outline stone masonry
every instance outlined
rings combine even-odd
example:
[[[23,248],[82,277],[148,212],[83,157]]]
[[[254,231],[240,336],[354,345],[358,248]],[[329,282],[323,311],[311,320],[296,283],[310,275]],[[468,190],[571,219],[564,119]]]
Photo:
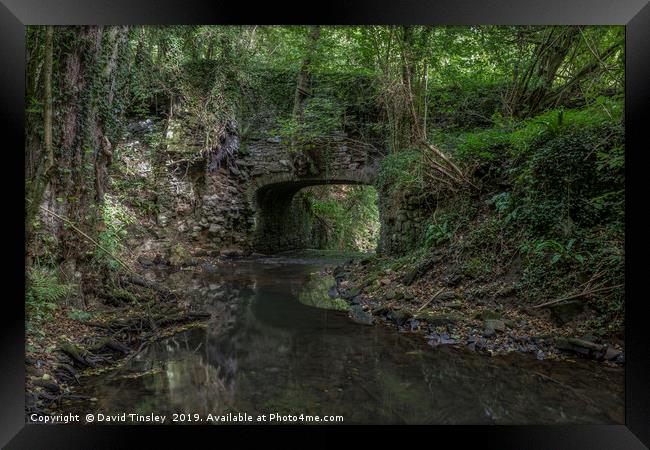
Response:
[[[292,150],[290,146],[276,137],[243,140],[237,152],[234,163],[212,171],[206,169],[195,187],[197,198],[193,212],[182,219],[179,230],[189,233],[193,239],[203,243],[207,249],[235,249],[269,253],[304,248],[313,248],[311,218],[300,190],[309,186],[328,184],[359,184],[374,185],[382,154],[376,148],[349,140],[341,135],[309,150]],[[400,198],[378,191],[381,227],[379,251],[397,255],[417,244],[420,205],[413,198],[406,196]],[[179,137],[179,125],[171,123],[169,127],[173,132],[169,143],[190,150],[197,145],[190,139]]]

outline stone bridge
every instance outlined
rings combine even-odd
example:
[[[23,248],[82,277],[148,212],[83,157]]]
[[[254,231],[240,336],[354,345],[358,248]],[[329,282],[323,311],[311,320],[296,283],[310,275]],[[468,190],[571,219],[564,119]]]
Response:
[[[159,224],[163,222],[174,228],[176,232],[189,235],[208,250],[242,249],[266,253],[303,248],[314,248],[321,244],[301,190],[310,186],[329,184],[360,184],[377,186],[378,170],[385,151],[369,144],[357,141],[341,133],[306,149],[304,145],[292,146],[276,137],[272,130],[276,127],[278,114],[287,114],[286,105],[268,92],[282,92],[293,97],[296,73],[290,70],[268,71],[259,74],[259,91],[243,102],[241,111],[248,111],[243,132],[234,121],[226,126],[226,133],[221,139],[220,148],[234,149],[234,160],[227,164],[216,164],[213,153],[208,162],[204,157],[208,134],[188,109],[178,105],[165,125],[164,149],[168,156],[168,180],[172,192],[160,204]],[[403,253],[417,243],[423,211],[421,199],[407,192],[397,192],[383,184],[377,188],[381,226],[378,251],[393,254]],[[312,91],[324,93],[341,87],[336,83],[343,79],[348,80],[349,95],[359,94],[359,99],[374,95],[374,81],[371,77],[340,73],[316,76],[312,80]],[[381,109],[366,102],[353,102],[346,114],[365,122],[374,123],[381,113]],[[193,68],[187,78],[200,90],[206,87],[192,78],[197,71]],[[209,73],[215,68],[206,62],[205,73]],[[376,135],[372,140],[381,141],[381,136]]]
[[[248,162],[250,169],[250,179],[246,192],[248,203],[255,212],[255,230],[252,242],[253,248],[265,252],[272,252],[289,249],[310,247],[313,241],[310,218],[300,191],[305,187],[328,184],[357,184],[374,185],[379,162],[383,155],[373,146],[348,140],[343,135],[309,151],[292,151],[290,146],[280,143],[278,139],[269,139],[248,143]]]
[[[341,135],[307,150],[292,150],[291,146],[274,137],[248,138],[239,143],[234,164],[224,165],[217,170],[209,171],[206,163],[192,170],[180,170],[183,176],[171,181],[176,187],[176,193],[185,192],[195,200],[188,202],[178,197],[178,204],[193,203],[191,210],[177,215],[177,231],[184,233],[189,232],[193,239],[204,243],[205,247],[220,250],[231,248],[246,249],[263,253],[271,253],[288,250],[317,247],[318,240],[313,231],[311,214],[301,190],[310,186],[329,184],[352,184],[375,185],[380,162],[384,155],[382,151],[371,145],[358,142]],[[417,198],[409,197],[408,193],[383,192],[378,189],[381,229],[378,251],[393,254],[400,254],[417,243],[422,208]],[[199,146],[190,139],[171,127],[174,145],[189,153],[199,153]]]

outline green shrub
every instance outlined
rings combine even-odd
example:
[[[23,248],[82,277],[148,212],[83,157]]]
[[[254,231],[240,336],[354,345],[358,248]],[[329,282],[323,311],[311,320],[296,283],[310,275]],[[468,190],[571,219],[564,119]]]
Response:
[[[478,160],[493,161],[498,157],[498,153],[508,149],[511,144],[511,137],[507,130],[491,128],[484,130],[473,132],[464,133],[459,136],[457,143],[457,152],[459,157],[465,160]]]
[[[446,130],[463,129],[491,126],[491,116],[494,111],[501,108],[502,96],[506,92],[508,85],[498,82],[488,82],[484,80],[463,79],[463,82],[457,82],[449,86],[430,89],[429,96],[430,124],[437,128],[445,128]]]
[[[538,257],[542,257],[546,256],[551,265],[557,264],[562,261],[572,262],[574,260],[579,263],[585,262],[585,256],[575,250],[576,239],[571,238],[566,243],[551,239],[543,240],[527,241],[521,244],[519,248],[520,253],[528,257],[534,255]]]
[[[521,258],[521,276],[516,285],[523,301],[537,302],[580,293],[588,286],[606,289],[588,297],[590,307],[597,311],[592,326],[602,330],[616,330],[622,323],[624,311],[624,187],[625,175],[624,130],[621,120],[623,102],[605,99],[587,108],[553,110],[521,122],[498,120],[493,128],[467,132],[445,138],[444,145],[463,165],[473,167],[475,178],[481,182],[482,202],[473,201],[479,211],[466,208],[459,197],[438,205],[437,219],[425,229],[424,240],[429,246],[444,241],[450,227],[463,238],[452,243],[461,251],[464,276],[477,279],[490,272],[509,271],[516,254]]]
[[[450,139],[456,152],[461,159],[468,161],[494,161],[505,155],[517,156],[521,153],[533,150],[541,141],[556,137],[566,133],[570,134],[580,130],[607,127],[622,121],[623,102],[619,100],[602,98],[601,102],[592,106],[576,109],[563,109],[551,110],[533,118],[518,122],[495,117],[495,125],[491,128],[461,133]]]
[[[620,160],[623,132],[621,125],[609,125],[590,128],[573,129],[553,138],[540,142],[527,160],[515,172],[514,188],[519,219],[527,224],[540,235],[568,235],[577,225],[586,227],[621,219],[623,214],[624,186],[623,166]]]

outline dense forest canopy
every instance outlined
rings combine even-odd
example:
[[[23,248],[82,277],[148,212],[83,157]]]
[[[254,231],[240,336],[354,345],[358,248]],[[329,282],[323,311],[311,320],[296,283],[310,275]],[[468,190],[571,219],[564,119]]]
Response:
[[[608,320],[622,321],[624,159],[623,144],[624,28],[607,26],[247,26],[27,27],[26,124],[26,250],[34,287],[57,277],[54,267],[66,275],[60,285],[84,285],[85,274],[108,267],[108,273],[124,269],[126,227],[133,218],[127,208],[154,216],[168,201],[156,191],[157,170],[141,187],[147,195],[124,194],[120,189],[130,189],[119,176],[126,151],[119,146],[131,122],[154,117],[163,121],[180,115],[199,138],[198,146],[174,153],[163,142],[148,142],[148,151],[161,160],[207,160],[211,171],[229,164],[252,136],[278,137],[308,159],[343,134],[350,145],[370,146],[383,155],[376,190],[398,197],[400,192],[418,191],[432,208],[416,239],[419,256],[446,246],[477,275],[515,258],[522,260],[528,295],[569,293],[576,289],[604,289],[608,296],[598,298]],[[323,233],[331,235],[322,245],[343,249],[372,249],[378,233],[377,197],[371,187],[312,187],[306,197]],[[31,290],[34,305],[42,302],[37,290]],[[66,294],[62,286],[51,298]]]

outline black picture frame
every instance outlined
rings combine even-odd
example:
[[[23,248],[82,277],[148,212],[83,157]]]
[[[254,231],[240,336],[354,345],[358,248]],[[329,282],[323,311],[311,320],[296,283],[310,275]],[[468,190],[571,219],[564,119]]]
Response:
[[[444,0],[440,1],[386,0],[335,1],[316,5],[269,2],[259,5],[247,2],[186,0],[182,2],[169,0],[0,0],[0,142],[2,146],[2,198],[4,234],[0,235],[6,264],[2,286],[2,371],[0,418],[0,443],[7,448],[121,448],[134,446],[137,438],[145,439],[147,449],[173,444],[189,446],[198,431],[195,427],[152,427],[81,425],[48,425],[24,424],[24,242],[24,178],[19,168],[24,162],[24,115],[25,25],[138,24],[435,24],[443,25],[508,24],[537,24],[626,25],[626,330],[625,425],[527,426],[475,426],[367,427],[361,431],[365,445],[419,445],[420,441],[442,446],[441,440],[449,440],[454,446],[472,443],[484,448],[605,449],[633,449],[650,447],[650,351],[645,312],[646,266],[644,250],[648,248],[648,234],[644,227],[645,173],[648,169],[646,135],[650,94],[650,6],[647,0],[545,0]],[[297,443],[304,445],[340,445],[342,439],[334,435],[346,427],[202,427],[219,446],[226,438],[248,443],[253,430],[290,447]]]

